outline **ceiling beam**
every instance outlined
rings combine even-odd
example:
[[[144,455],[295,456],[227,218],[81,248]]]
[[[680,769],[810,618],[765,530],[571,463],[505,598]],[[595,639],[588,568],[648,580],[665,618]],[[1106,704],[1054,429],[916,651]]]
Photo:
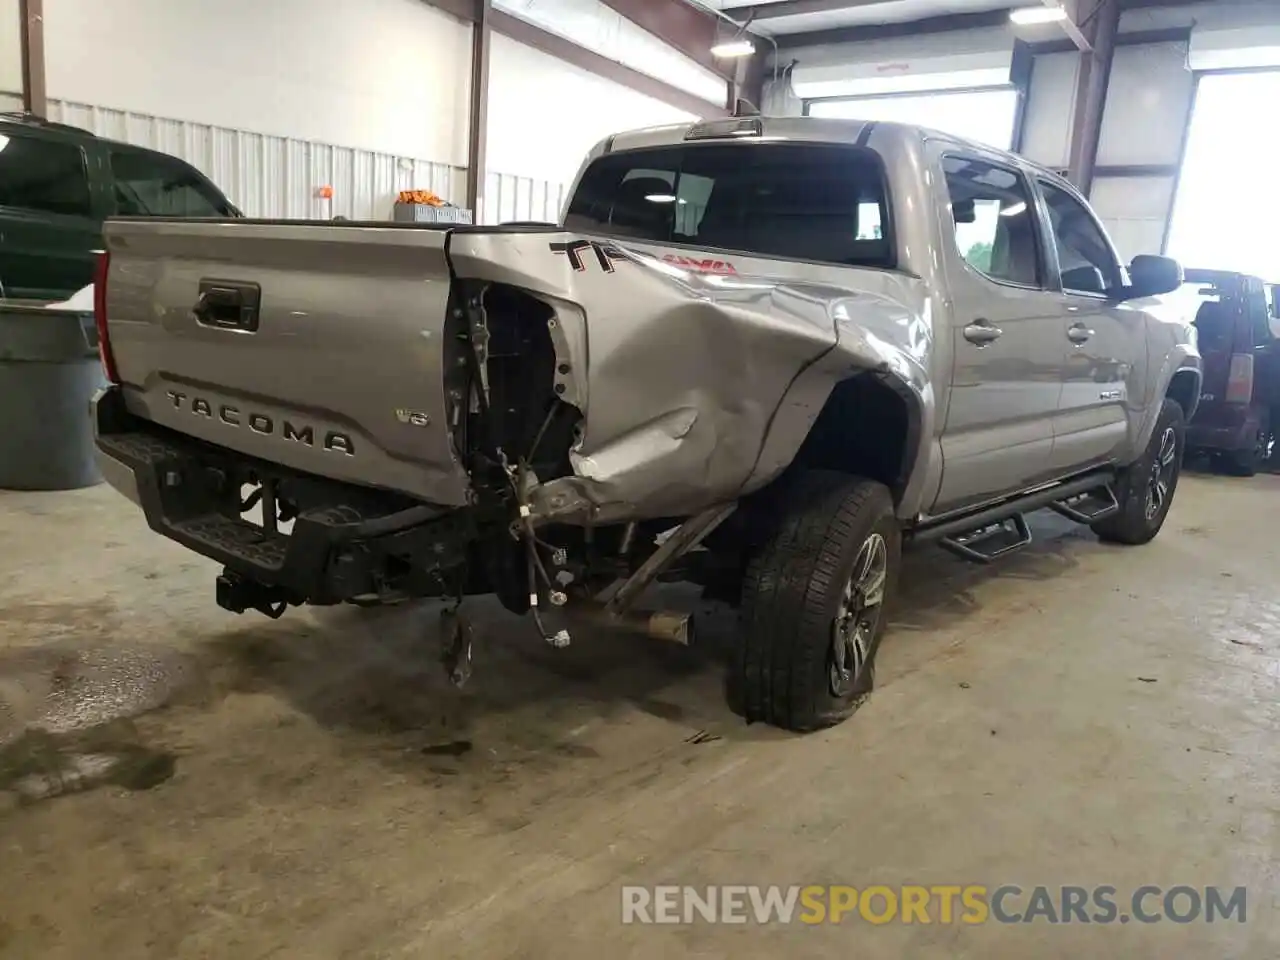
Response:
[[[726,103],[718,106],[654,77],[613,60],[527,21],[496,9],[488,9],[490,0],[423,0],[428,4],[473,25],[479,22],[481,4],[487,9],[486,21],[493,33],[497,33],[584,70],[701,117],[722,117],[728,115],[731,78],[722,71],[720,75],[726,77]]]
[[[723,117],[729,114],[728,96],[729,86],[726,80],[726,104],[718,106],[656,78],[606,57],[576,43],[519,18],[495,9],[490,14],[493,31],[584,70],[703,118]]]
[[[819,13],[827,13],[878,5],[887,0],[775,0],[771,2],[746,4],[724,8],[723,13],[741,23]]]
[[[917,36],[1008,25],[1008,10],[1002,9],[960,14],[950,14],[899,23],[874,24],[818,30],[801,33],[775,34],[774,38],[781,50],[813,45],[843,43]]]
[[[604,5],[705,68],[727,79],[733,78],[733,68],[712,56],[709,49],[718,41],[719,18],[701,7],[679,0],[600,0]]]

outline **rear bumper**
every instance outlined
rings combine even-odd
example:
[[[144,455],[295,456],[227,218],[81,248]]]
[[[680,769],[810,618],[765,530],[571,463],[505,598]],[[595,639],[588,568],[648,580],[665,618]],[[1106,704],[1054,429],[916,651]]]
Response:
[[[1254,448],[1261,422],[1262,407],[1255,404],[1240,405],[1220,403],[1201,404],[1186,430],[1186,448],[1200,450],[1233,451]]]
[[[291,603],[334,603],[386,589],[395,572],[419,574],[462,563],[470,536],[469,517],[438,506],[407,501],[404,497],[293,472],[168,430],[129,413],[118,388],[108,386],[92,400],[97,464],[109,484],[141,508],[151,529],[201,555],[223,564],[231,574],[271,590],[274,596]],[[291,532],[270,531],[241,518],[241,490],[244,483],[259,484],[299,505]]]

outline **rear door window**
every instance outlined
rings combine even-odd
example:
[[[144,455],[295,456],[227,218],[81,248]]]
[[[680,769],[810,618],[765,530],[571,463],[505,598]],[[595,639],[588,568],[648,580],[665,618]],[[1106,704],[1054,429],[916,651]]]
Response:
[[[117,213],[128,216],[217,217],[229,216],[232,212],[226,199],[189,165],[175,158],[136,150],[112,149],[109,156],[113,178]]]
[[[1042,274],[1034,206],[1024,178],[1014,170],[969,157],[950,155],[944,158],[943,165],[958,253],[973,268],[996,282],[1037,288],[1041,286]]]
[[[84,152],[74,144],[17,134],[0,134],[0,206],[45,213],[88,217],[92,213]]]
[[[599,158],[587,168],[566,212],[566,228],[584,232],[665,244],[740,251],[764,257],[876,267],[894,267],[884,172],[877,154],[863,148],[795,143],[739,143],[729,144],[696,144],[616,153]]]

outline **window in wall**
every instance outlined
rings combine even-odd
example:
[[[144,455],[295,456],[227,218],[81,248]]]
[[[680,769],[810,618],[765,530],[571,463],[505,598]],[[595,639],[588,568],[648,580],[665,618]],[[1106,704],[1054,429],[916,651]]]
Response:
[[[230,211],[224,198],[187,164],[175,158],[139,150],[113,149],[109,156],[114,179],[117,211],[120,215],[195,217],[219,217],[229,215]]]
[[[1253,275],[1272,282],[1280,280],[1280,249],[1275,240],[1280,219],[1280,182],[1275,175],[1276,156],[1270,120],[1280,99],[1280,71],[1230,74],[1204,74],[1199,81],[1169,236],[1168,251],[1188,268],[1228,270]]]
[[[996,281],[1031,286],[1040,286],[1040,261],[1036,239],[1033,212],[1024,178],[1016,171],[964,156],[947,156],[943,162],[959,254],[975,269]]]
[[[1058,255],[1063,290],[1076,293],[1101,294],[1119,287],[1121,282],[1119,265],[1105,234],[1089,210],[1069,193],[1047,182],[1040,182],[1049,209],[1052,232]]]
[[[888,221],[883,168],[877,155],[863,148],[791,143],[689,145],[612,153],[595,160],[587,169],[568,207],[567,228],[646,241],[738,250],[763,256],[844,264],[893,267],[894,251],[885,227]]]
[[[809,104],[809,115],[815,117],[901,122],[926,127],[1003,149],[1011,149],[1018,102],[1017,91],[1010,87],[991,89],[814,101]]]
[[[84,154],[80,148],[69,143],[15,135],[0,135],[0,206],[4,206],[55,214],[89,216],[91,208]]]

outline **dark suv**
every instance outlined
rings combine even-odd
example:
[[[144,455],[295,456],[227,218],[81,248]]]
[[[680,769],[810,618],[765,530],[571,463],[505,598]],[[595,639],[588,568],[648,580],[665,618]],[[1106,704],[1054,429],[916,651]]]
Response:
[[[102,221],[113,215],[223,217],[240,215],[224,194],[193,166],[166,154],[100,138],[85,130],[20,114],[0,114],[0,296],[21,299],[62,299],[92,282],[93,251],[102,248]]]
[[[1256,277],[1226,271],[1187,269],[1183,293],[1191,298],[1199,348],[1203,359],[1202,393],[1197,411],[1187,429],[1186,445],[1188,452],[1209,454],[1220,465],[1234,474],[1250,476],[1273,454],[1274,431],[1280,428],[1280,352],[1280,346],[1271,329],[1267,286]]]

